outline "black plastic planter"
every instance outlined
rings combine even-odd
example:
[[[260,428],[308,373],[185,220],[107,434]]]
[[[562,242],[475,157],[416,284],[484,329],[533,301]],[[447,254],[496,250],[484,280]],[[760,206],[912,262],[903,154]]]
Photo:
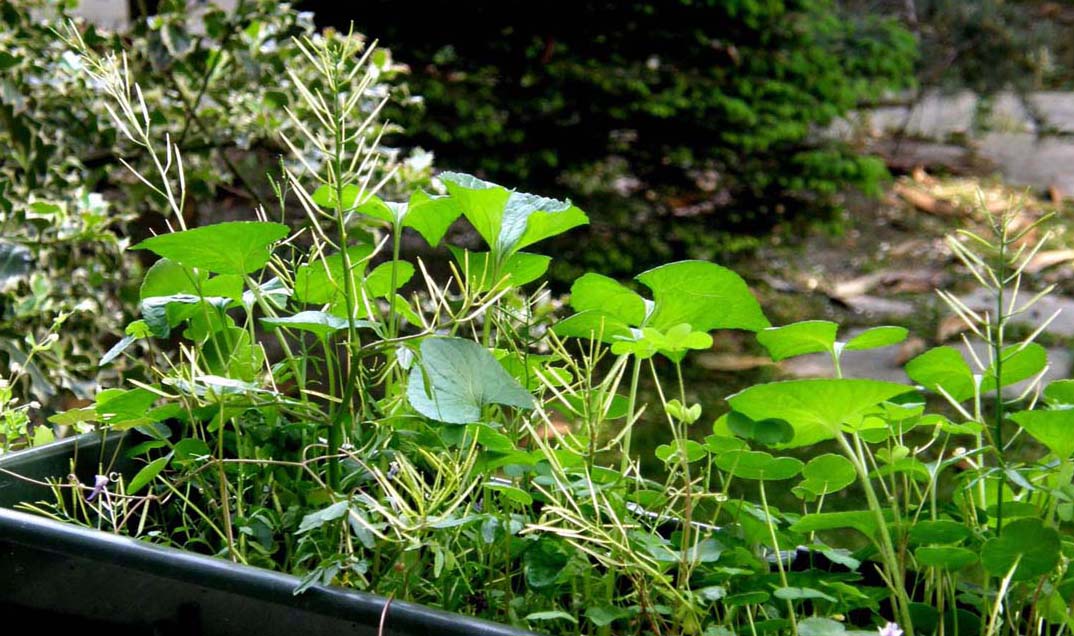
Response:
[[[46,500],[53,496],[48,488],[17,478],[13,474],[33,479],[60,478],[70,473],[71,461],[77,451],[80,467],[89,466],[89,472],[78,476],[83,483],[92,483],[93,469],[102,450],[110,455],[121,439],[115,435],[102,442],[99,436],[85,436],[0,458],[0,543],[0,614],[27,619],[37,633],[59,633],[59,629],[88,629],[111,636],[141,635],[226,636],[255,634],[259,636],[355,635],[522,636],[530,632],[403,602],[389,602],[383,597],[335,588],[316,587],[294,596],[298,578],[49,520],[10,509],[18,503]]]

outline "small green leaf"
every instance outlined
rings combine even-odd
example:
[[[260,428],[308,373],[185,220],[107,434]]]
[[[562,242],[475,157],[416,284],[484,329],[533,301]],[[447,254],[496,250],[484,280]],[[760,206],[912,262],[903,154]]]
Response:
[[[836,338],[838,325],[832,321],[812,320],[789,324],[784,326],[767,328],[757,333],[757,339],[767,349],[774,362],[805,354],[832,351]]]
[[[373,269],[366,277],[364,285],[369,296],[373,298],[388,298],[392,292],[391,284],[392,268],[392,262],[385,262]],[[414,276],[415,268],[410,262],[400,260],[395,264],[396,272],[396,291],[405,284]]]
[[[298,267],[295,273],[294,296],[297,301],[312,304],[320,304],[329,303],[344,292],[346,283],[343,273],[343,254],[337,253],[313,261]],[[362,276],[374,248],[367,245],[355,245],[347,249],[347,254],[352,270],[351,275],[356,288],[360,288]]]
[[[449,247],[455,259],[465,271],[469,286],[476,291],[487,291],[506,277],[506,284],[512,287],[518,287],[537,280],[546,273],[552,257],[524,252],[518,252],[511,255],[502,266],[497,278],[493,273],[488,252],[475,252]]]
[[[797,533],[809,533],[830,530],[851,528],[858,531],[870,538],[875,537],[878,529],[876,518],[870,511],[847,511],[843,512],[815,513],[805,515],[790,525],[790,530]]]
[[[811,501],[818,497],[839,491],[853,483],[858,476],[852,463],[843,456],[832,454],[825,454],[812,458],[802,470],[804,479],[793,491],[800,497]],[[799,489],[813,495],[813,498],[801,496]]]
[[[126,495],[135,495],[148,485],[156,478],[169,462],[171,458],[171,453],[153,461],[139,470],[126,486]]]
[[[483,406],[495,404],[527,409],[534,408],[534,400],[485,348],[477,343],[460,338],[434,337],[423,341],[420,347],[422,364],[411,367],[407,395],[411,406],[421,414],[431,419],[447,423],[461,424],[480,421]]]
[[[565,620],[574,624],[578,624],[578,620],[573,616],[563,611],[556,610],[554,611],[543,611],[531,613],[526,616],[524,620],[533,621],[542,621]]]
[[[587,339],[597,339],[602,342],[609,343],[618,342],[622,339],[633,339],[633,333],[629,325],[616,317],[601,311],[591,310],[575,314],[557,322],[552,329],[555,334],[563,338],[572,337]]]
[[[627,609],[608,605],[602,606],[591,606],[586,609],[585,616],[591,623],[598,627],[602,627],[610,625],[615,621],[629,618],[634,614]]]
[[[547,588],[555,584],[566,567],[570,557],[563,549],[558,540],[547,537],[543,537],[528,547],[523,555],[523,571],[527,585],[534,589],[542,589]]]
[[[1074,406],[1074,380],[1059,380],[1051,382],[1043,391],[1044,398],[1051,406]]]
[[[349,502],[345,501],[341,501],[332,504],[316,512],[305,515],[300,523],[297,533],[302,534],[321,527],[327,523],[343,518],[348,513],[349,507]]]
[[[777,598],[787,600],[821,599],[836,603],[837,599],[816,589],[790,586],[792,587],[784,587],[775,589],[773,595]]]
[[[227,222],[161,235],[146,239],[130,249],[147,249],[162,257],[170,259],[184,266],[202,269],[216,273],[242,275],[254,272],[264,267],[270,256],[270,246],[288,235],[290,229],[283,224],[264,222]]]
[[[794,438],[794,429],[786,420],[770,418],[756,421],[737,411],[732,411],[726,415],[726,424],[729,430],[741,438],[755,441],[770,447],[787,443]]]
[[[902,327],[892,326],[880,326],[868,329],[851,339],[845,344],[844,349],[849,351],[874,349],[893,345],[904,341],[908,334],[908,330]]]

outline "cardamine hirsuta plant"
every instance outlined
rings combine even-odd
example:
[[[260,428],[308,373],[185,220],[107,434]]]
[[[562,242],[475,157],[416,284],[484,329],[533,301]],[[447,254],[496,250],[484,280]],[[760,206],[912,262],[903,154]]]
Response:
[[[740,275],[708,261],[678,261],[639,274],[628,284],[591,272],[573,282],[565,318],[539,283],[553,258],[540,253],[541,242],[587,222],[586,214],[568,201],[518,192],[466,174],[443,172],[434,191],[416,190],[403,202],[379,198],[381,142],[369,100],[371,50],[352,37],[303,38],[301,53],[318,71],[317,82],[288,78],[304,105],[285,144],[308,149],[270,176],[278,205],[255,210],[256,219],[185,228],[182,150],[170,139],[156,139],[141,88],[128,82],[121,59],[82,52],[85,67],[106,93],[118,130],[152,157],[156,172],[138,175],[174,215],[175,229],[132,246],[157,257],[140,286],[140,315],[103,364],[130,353],[131,342],[149,340],[154,378],[101,391],[93,404],[56,417],[132,437],[125,456],[139,467],[125,475],[114,470],[116,458],[101,458],[98,483],[55,482],[56,500],[32,508],[52,517],[300,576],[302,584],[347,586],[556,634],[939,634],[1063,634],[1072,628],[1071,522],[1074,518],[1074,381],[1040,382],[1048,361],[1035,332],[1014,341],[1005,327],[1041,297],[1022,293],[1024,265],[1038,247],[1003,219],[995,219],[991,238],[967,233],[951,238],[951,249],[996,298],[994,308],[982,313],[941,292],[984,348],[932,348],[905,366],[913,385],[842,375],[842,354],[894,345],[908,336],[904,328],[884,325],[845,339],[834,322],[813,320],[773,327]],[[729,412],[708,415],[689,397],[720,386],[686,386],[692,352],[713,347],[712,331],[752,331],[774,360],[824,352],[832,358],[833,377],[757,384],[728,397]],[[461,218],[484,243],[478,250],[448,245],[443,264],[406,258],[401,237],[410,231],[437,248]],[[648,475],[631,443],[641,417],[660,420],[665,440],[654,452],[664,470]],[[781,510],[769,499],[775,490],[793,495],[796,504]]]

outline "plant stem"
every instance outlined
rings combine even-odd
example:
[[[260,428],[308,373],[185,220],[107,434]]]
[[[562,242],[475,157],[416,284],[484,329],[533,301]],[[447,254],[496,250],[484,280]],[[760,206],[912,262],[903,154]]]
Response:
[[[631,441],[635,417],[636,400],[637,396],[641,369],[641,360],[635,357],[632,372],[630,390],[628,398],[627,417],[627,429],[622,443],[621,472],[625,476],[631,464],[630,451],[631,453]]]

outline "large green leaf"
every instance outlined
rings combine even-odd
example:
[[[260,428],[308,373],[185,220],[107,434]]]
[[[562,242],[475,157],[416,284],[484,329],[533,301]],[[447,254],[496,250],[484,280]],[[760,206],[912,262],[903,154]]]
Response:
[[[496,254],[507,255],[532,244],[588,222],[586,215],[568,201],[562,201],[508,190],[503,187],[466,174],[445,171],[439,177],[463,213]]]
[[[1040,410],[1024,411],[1011,414],[1010,418],[1018,424],[1035,439],[1046,446],[1058,457],[1062,459],[1069,459],[1074,453],[1074,409],[1060,409],[1058,410]]]
[[[698,331],[709,331],[717,329],[740,329],[754,331],[768,327],[769,323],[743,279],[731,270],[706,261],[683,261],[658,267],[641,274],[636,278],[653,291],[654,309],[645,326],[663,330],[685,322]]]
[[[1000,536],[987,541],[981,548],[981,561],[985,570],[995,576],[1004,576],[1017,564],[1012,579],[1016,581],[1034,579],[1051,571],[1059,561],[1061,544],[1060,535],[1054,528],[1045,526],[1041,520],[1036,518],[1023,518],[1011,521],[1005,525]]]
[[[423,341],[420,347],[422,364],[411,367],[407,392],[409,403],[417,411],[428,418],[447,423],[462,424],[480,421],[482,407],[494,404],[530,409],[534,407],[534,399],[500,364],[491,353],[479,344],[465,339],[450,337],[433,337]]]
[[[628,340],[634,337],[631,327],[620,319],[602,311],[596,310],[590,310],[575,314],[557,322],[553,328],[553,332],[557,335],[564,338],[572,337],[588,339],[594,338],[604,342],[612,343],[622,340]]]
[[[601,311],[620,320],[626,324],[635,326],[643,324],[647,313],[646,302],[640,295],[608,277],[593,273],[587,273],[579,278],[572,284],[570,292],[570,305],[577,312],[596,310]]]
[[[284,224],[266,222],[225,222],[217,224],[152,237],[135,245],[130,249],[145,249],[183,265],[222,274],[244,275],[262,269],[269,259],[271,245],[287,236],[290,229]]]
[[[413,228],[433,247],[437,246],[451,225],[462,214],[457,202],[449,196],[432,196],[418,188],[411,196],[408,202],[404,203],[387,202],[374,195],[355,209],[360,213],[393,224],[401,222],[402,226]],[[354,200],[358,194],[356,187],[351,186],[354,190],[344,188],[344,200]],[[334,195],[321,196],[322,201],[330,207],[334,200]],[[316,193],[313,200],[320,202]]]
[[[813,320],[794,323],[784,326],[767,328],[757,333],[757,339],[767,350],[774,361],[811,353],[824,352],[831,352],[836,340],[838,326],[835,322],[820,320]]]
[[[972,371],[959,351],[949,345],[932,349],[910,360],[904,368],[910,379],[935,392],[940,392],[940,388],[957,401],[963,401],[973,396],[975,391],[975,384]]]
[[[795,431],[793,439],[781,447],[800,447],[835,437],[846,424],[856,423],[866,414],[877,409],[877,405],[912,389],[907,386],[888,382],[860,379],[806,379],[756,385],[727,398],[731,408],[756,421],[768,419],[781,419],[790,423]]]

